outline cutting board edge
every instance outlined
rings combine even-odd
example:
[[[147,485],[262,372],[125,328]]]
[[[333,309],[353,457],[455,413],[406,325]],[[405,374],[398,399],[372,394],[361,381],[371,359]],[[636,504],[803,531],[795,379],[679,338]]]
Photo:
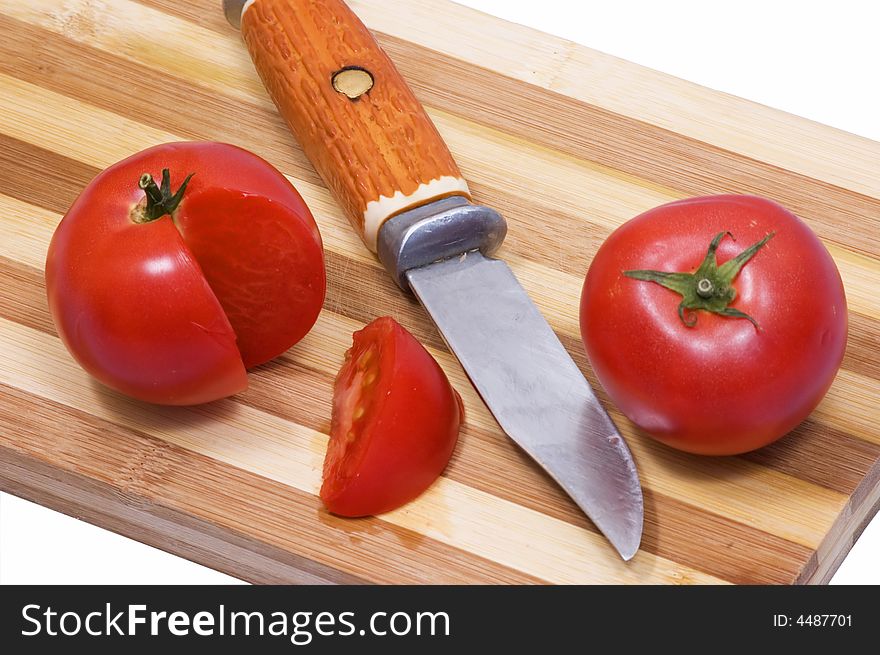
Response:
[[[205,520],[179,511],[148,498],[134,498],[127,492],[125,496],[111,484],[52,465],[40,459],[0,447],[0,491],[10,494],[245,581],[256,584],[365,584],[369,583],[244,535],[235,535],[228,530],[215,527]],[[831,534],[837,534],[825,557],[819,560],[816,553],[806,565],[802,576],[792,580],[793,584],[827,584],[864,529],[880,508],[880,483],[857,510],[847,514],[848,504]],[[303,567],[283,560],[302,560]],[[326,576],[309,569],[326,569]],[[854,534],[848,536],[852,525]]]
[[[243,535],[233,535],[229,530],[216,528],[206,521],[144,498],[141,507],[137,507],[138,502],[129,495],[127,502],[113,485],[51,465],[41,460],[0,447],[0,490],[104,529],[253,584],[322,584],[349,583],[361,584],[366,582],[326,568],[327,575],[320,575],[322,565]],[[302,560],[303,566],[296,566],[296,560]]]
[[[803,578],[798,580],[798,584],[828,584],[865,529],[880,509],[880,459],[878,459],[863,481],[863,485],[856,489],[840,516],[830,530],[817,552],[826,551],[825,557],[819,559],[816,568]]]

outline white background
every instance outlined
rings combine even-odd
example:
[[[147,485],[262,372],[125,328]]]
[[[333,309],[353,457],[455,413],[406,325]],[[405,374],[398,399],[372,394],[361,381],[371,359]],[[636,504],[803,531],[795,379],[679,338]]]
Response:
[[[880,17],[880,3],[850,0],[815,2],[731,0],[727,2],[606,0],[602,2],[561,0],[464,0],[463,4],[582,43],[593,48],[711,87],[800,115],[880,141],[880,39],[876,38]],[[0,497],[0,583],[117,583],[236,583],[233,578],[3,493]],[[834,577],[834,583],[880,583],[880,518],[870,525]]]

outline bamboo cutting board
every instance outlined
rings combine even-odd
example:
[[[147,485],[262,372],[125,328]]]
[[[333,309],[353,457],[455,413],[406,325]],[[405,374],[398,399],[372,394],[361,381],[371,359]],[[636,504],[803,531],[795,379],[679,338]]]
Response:
[[[642,551],[625,564],[564,494],[503,435],[421,308],[397,289],[349,226],[285,127],[256,76],[238,33],[227,25],[217,0],[32,0],[0,2],[0,488],[254,582],[803,583],[828,581],[880,501],[880,363],[875,352],[880,341],[880,144],[675,79],[442,0],[409,1],[406,12],[389,0],[351,2],[423,101],[468,179],[476,201],[498,208],[511,225],[503,254],[592,383],[596,384],[580,344],[576,319],[581,281],[594,251],[615,226],[652,206],[697,193],[746,192],[773,197],[806,220],[825,242],[842,272],[850,308],[849,348],[835,384],[815,413],[788,438],[748,456],[709,459],[674,452],[641,435],[601,396],[632,448],[645,487],[646,521]],[[289,176],[312,208],[324,236],[329,294],[315,330],[281,358],[252,372],[250,390],[232,399],[194,408],[162,408],[131,401],[93,383],[61,346],[48,315],[42,269],[52,230],[81,188],[104,167],[146,146],[184,138],[234,142],[263,156]],[[346,521],[327,514],[316,497],[329,422],[332,381],[354,329],[384,313],[396,317],[430,348],[464,398],[468,420],[444,477],[417,501],[379,518]]]

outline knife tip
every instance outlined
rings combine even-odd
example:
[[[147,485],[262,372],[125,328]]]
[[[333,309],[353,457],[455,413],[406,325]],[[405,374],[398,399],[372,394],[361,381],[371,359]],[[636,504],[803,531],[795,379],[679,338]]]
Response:
[[[640,547],[640,539],[639,541],[631,544],[620,545],[615,543],[615,547],[622,559],[627,562],[633,559]]]
[[[625,527],[617,525],[624,528],[609,533],[605,531],[605,535],[623,560],[631,561],[640,549],[644,524],[644,513],[643,498],[639,489],[637,506],[634,511],[627,513],[627,520],[623,522]]]

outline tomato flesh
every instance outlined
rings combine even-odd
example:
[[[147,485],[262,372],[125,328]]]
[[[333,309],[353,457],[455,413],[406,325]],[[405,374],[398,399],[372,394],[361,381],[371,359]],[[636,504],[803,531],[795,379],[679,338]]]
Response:
[[[841,278],[829,253],[805,223],[774,202],[756,197],[730,195],[688,199],[657,207],[622,225],[603,243],[590,265],[581,297],[580,324],[585,347],[595,373],[615,405],[642,430],[668,445],[694,453],[722,455],[741,453],[763,446],[786,434],[809,415],[830,387],[845,352],[847,324],[846,302]],[[701,310],[693,311],[694,326],[688,327],[677,314],[681,296],[657,284],[629,278],[622,272],[643,269],[693,273],[701,263],[713,236],[728,230],[736,239],[724,238],[716,254],[720,265],[773,232],[773,238],[747,262],[732,283],[738,294],[730,306],[747,314],[759,325]]]
[[[429,487],[445,468],[455,447],[463,414],[460,398],[435,360],[414,337],[392,319],[383,316],[353,335],[353,344],[336,379],[330,437],[324,467],[321,498],[331,512],[345,516],[366,516],[390,511],[413,499]]]
[[[275,358],[300,340],[315,322],[322,306],[325,289],[325,278],[322,249],[317,247],[309,224],[297,219],[295,213],[285,205],[267,198],[224,188],[214,188],[188,198],[182,205],[176,221],[188,248],[198,262],[209,285],[217,297],[237,337],[237,344],[245,367],[250,368]]]

